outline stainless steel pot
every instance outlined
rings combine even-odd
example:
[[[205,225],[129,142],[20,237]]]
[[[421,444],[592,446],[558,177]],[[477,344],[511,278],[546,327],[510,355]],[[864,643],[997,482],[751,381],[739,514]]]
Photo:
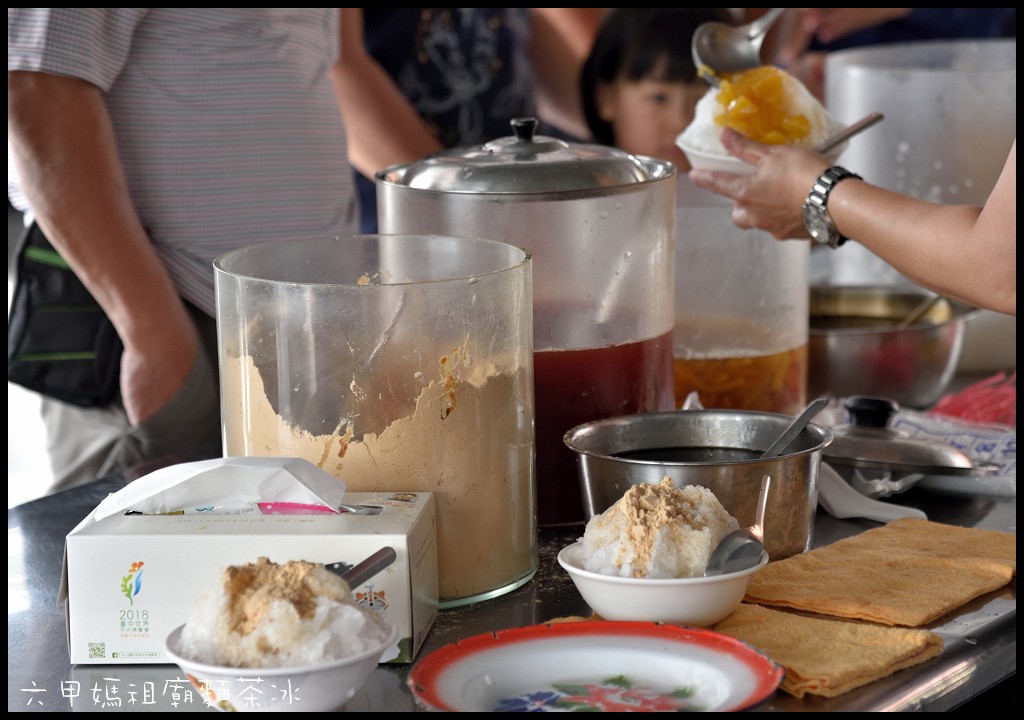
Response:
[[[929,407],[940,398],[956,371],[967,323],[978,310],[943,298],[918,321],[905,328],[896,327],[901,319],[928,297],[923,291],[881,286],[818,286],[810,289],[808,360],[808,393],[812,396],[830,395],[839,398],[858,395],[887,397],[902,406],[921,409]]]
[[[763,460],[759,457],[782,433],[794,418],[784,415],[749,411],[685,410],[618,417],[587,423],[568,431],[563,441],[577,455],[581,489],[588,518],[609,508],[633,485],[645,482],[656,483],[668,475],[678,486],[699,485],[709,488],[743,528],[754,523],[762,476],[771,475],[771,491],[765,516],[765,547],[772,561],[803,552],[811,547],[817,503],[818,476],[823,450],[833,439],[830,429],[811,423],[777,457]]]

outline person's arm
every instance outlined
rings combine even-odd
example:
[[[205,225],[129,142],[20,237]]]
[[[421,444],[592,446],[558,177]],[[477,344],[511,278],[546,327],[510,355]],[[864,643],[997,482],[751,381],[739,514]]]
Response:
[[[363,14],[361,8],[340,8],[340,57],[332,68],[332,80],[348,138],[349,160],[358,171],[368,178],[373,178],[376,172],[393,164],[413,162],[429,154],[440,151],[444,148],[430,133],[418,114],[388,74],[366,50],[363,39]]]
[[[109,316],[124,345],[120,381],[123,402],[130,421],[136,426],[161,408],[181,386],[196,356],[198,341],[195,327],[143,228],[130,199],[107,110],[98,87],[78,79],[39,72],[8,72],[8,138],[25,193],[41,229]]]
[[[1016,316],[1016,220],[1015,141],[1001,174],[984,207],[930,203],[850,178],[839,183],[829,196],[829,210],[840,232],[866,247],[916,283],[962,302]],[[749,176],[694,170],[689,175],[694,184],[735,200],[733,220],[739,227],[763,229],[779,239],[807,237],[800,210],[813,182],[829,164],[824,158],[811,152],[790,147],[761,145],[725,129],[721,140],[730,153],[758,168]]]
[[[605,8],[532,8],[530,56],[538,87],[538,113],[542,119],[580,139],[590,139],[590,132],[584,117],[579,91],[581,70],[599,29]]]
[[[797,61],[808,49],[814,39],[822,43],[829,43],[858,31],[910,16],[914,8],[796,8],[787,14],[785,22],[779,22],[771,54],[773,61],[787,67]]]
[[[948,297],[1016,316],[1016,167],[1014,143],[996,185],[983,207],[939,204],[916,199],[862,182],[839,183],[829,198],[829,207],[838,228],[898,269],[908,278]]]
[[[769,35],[763,55],[771,58],[771,62],[784,68],[802,82],[819,101],[824,99],[826,53],[809,51],[812,41],[817,40],[822,43],[832,42],[854,32],[904,18],[911,14],[912,8],[794,8],[784,16]]]

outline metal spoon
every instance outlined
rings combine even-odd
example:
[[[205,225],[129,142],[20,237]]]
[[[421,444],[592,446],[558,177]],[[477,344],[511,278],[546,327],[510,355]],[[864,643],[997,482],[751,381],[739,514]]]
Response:
[[[379,515],[383,510],[382,506],[357,504],[350,504],[342,503],[337,506],[340,513],[360,515]]]
[[[921,318],[934,306],[942,299],[941,295],[935,294],[924,299],[896,324],[896,330],[902,330],[907,328]]]
[[[695,65],[698,69],[698,74],[711,84],[717,86],[719,76],[754,68],[763,64],[760,57],[760,49],[768,30],[786,8],[773,8],[749,24],[738,26],[733,26],[718,22],[703,23],[697,28],[692,37],[691,50]]]
[[[771,477],[765,474],[762,479],[755,521],[752,526],[734,531],[725,536],[712,553],[704,573],[706,577],[738,572],[755,566],[760,560],[764,551],[764,518]]]
[[[820,397],[809,404],[797,418],[790,424],[773,444],[761,455],[760,459],[766,459],[775,457],[780,454],[807,425],[813,417],[823,409],[828,401],[826,397]]]
[[[883,113],[874,112],[866,116],[860,120],[835,133],[827,138],[814,148],[814,151],[820,154],[824,154],[848,139],[853,136],[881,121],[884,117]]]
[[[709,576],[741,571],[754,566],[759,562],[763,548],[763,521],[770,481],[770,476],[764,475],[762,482],[754,526],[735,531],[723,538],[710,557],[704,575]],[[824,396],[811,402],[797,418],[787,427],[776,441],[759,458],[768,459],[778,456],[806,426],[814,416],[824,408],[828,401]]]

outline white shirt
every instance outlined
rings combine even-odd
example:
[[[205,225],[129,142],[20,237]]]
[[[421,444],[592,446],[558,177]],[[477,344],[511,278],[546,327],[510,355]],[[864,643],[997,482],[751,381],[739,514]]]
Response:
[[[181,295],[214,315],[214,259],[229,250],[269,241],[358,233],[358,210],[341,117],[328,74],[338,51],[338,9],[299,8],[189,9],[163,8],[8,8],[8,70],[39,71],[87,80],[103,91],[134,205]],[[32,212],[20,188],[9,145],[9,197],[14,207]]]

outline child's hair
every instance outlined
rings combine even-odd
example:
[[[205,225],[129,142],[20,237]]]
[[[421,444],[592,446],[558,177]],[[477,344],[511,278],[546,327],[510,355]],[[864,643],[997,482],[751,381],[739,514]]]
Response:
[[[638,81],[659,70],[659,80],[689,83],[697,81],[697,72],[692,58],[691,43],[693,33],[700,24],[712,21],[734,23],[731,16],[725,8],[667,8],[613,8],[606,16],[581,72],[581,98],[586,120],[596,142],[608,145],[615,145],[613,127],[599,116],[597,101],[597,88],[600,83],[612,83],[619,79]]]

